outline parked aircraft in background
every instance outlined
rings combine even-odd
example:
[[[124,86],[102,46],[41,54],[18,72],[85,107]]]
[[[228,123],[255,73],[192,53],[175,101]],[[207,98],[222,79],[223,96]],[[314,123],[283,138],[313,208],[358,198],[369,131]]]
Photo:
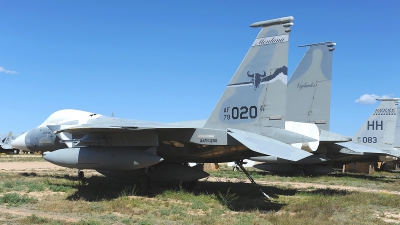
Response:
[[[54,113],[38,127],[18,137],[12,144],[16,148],[33,151],[44,151],[43,158],[55,164],[66,167],[81,169],[94,169],[109,177],[131,179],[143,173],[142,168],[147,168],[147,174],[153,181],[174,182],[188,182],[195,181],[209,174],[187,166],[188,162],[207,163],[236,161],[252,182],[254,182],[242,166],[243,159],[273,156],[292,161],[297,161],[314,155],[289,144],[299,143],[303,146],[318,140],[301,134],[285,130],[286,92],[289,38],[293,16],[254,23],[250,26],[262,28],[207,121],[201,122],[162,123],[114,118],[77,110],[61,110]]]
[[[309,48],[288,82],[287,115],[286,128],[293,131],[305,132],[301,130],[307,130],[310,134],[309,136],[319,140],[319,145],[312,146],[304,146],[304,149],[321,158],[328,158],[330,161],[320,162],[307,162],[306,159],[296,162],[289,161],[272,156],[264,157],[263,163],[253,166],[259,169],[275,172],[283,172],[303,174],[326,173],[333,171],[331,165],[337,163],[342,164],[357,161],[380,161],[393,160],[393,156],[400,157],[399,151],[393,147],[395,117],[396,113],[391,111],[391,115],[372,115],[366,123],[382,123],[386,124],[373,133],[373,137],[370,132],[371,126],[364,125],[350,143],[351,138],[329,132],[330,114],[331,87],[332,73],[332,53],[336,44],[332,42],[319,43],[301,46],[308,46]],[[397,99],[383,99],[384,102],[379,106],[377,110],[393,110],[397,104]],[[310,123],[317,125],[319,129],[309,129]]]
[[[398,148],[396,149],[400,148],[400,119],[398,118],[400,114],[400,108],[397,108],[397,120],[396,124],[395,139],[395,145],[394,143],[395,148]]]
[[[14,148],[11,146],[11,142],[15,139],[15,136],[13,136],[12,132],[8,132],[10,133],[7,135],[4,134],[0,135],[0,153],[13,154],[18,154],[19,152],[19,150]]]

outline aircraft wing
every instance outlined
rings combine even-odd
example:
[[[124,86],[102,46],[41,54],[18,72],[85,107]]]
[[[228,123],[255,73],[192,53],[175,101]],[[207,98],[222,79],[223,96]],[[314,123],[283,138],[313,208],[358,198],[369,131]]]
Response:
[[[206,122],[206,120],[195,120],[193,121],[186,121],[180,122],[168,123],[168,125],[173,126],[189,127],[192,128],[203,128]]]
[[[134,123],[121,125],[113,124],[93,124],[71,125],[46,125],[50,130],[57,134],[62,132],[75,133],[100,132],[129,132],[137,130],[144,130],[167,129],[183,129],[188,127],[183,127],[174,125],[170,125],[162,123],[154,123],[148,122],[150,123]]]
[[[228,134],[235,139],[253,151],[262,154],[275,156],[284,159],[295,161],[311,156],[312,154],[287,144],[268,137],[249,132],[233,129],[228,129]],[[73,133],[96,133],[107,132],[111,133],[116,132],[131,132],[147,130],[158,130],[167,129],[172,130],[176,129],[178,130],[188,129],[192,130],[193,128],[161,123],[141,123],[131,123],[122,125],[118,124],[94,124],[72,125],[47,125],[50,130],[57,134],[62,132]]]
[[[232,129],[228,129],[228,134],[251,150],[265,155],[270,155],[289,160],[293,161],[297,161],[304,158],[313,155],[305,151],[284,143],[265,136],[260,135],[240,130]]]

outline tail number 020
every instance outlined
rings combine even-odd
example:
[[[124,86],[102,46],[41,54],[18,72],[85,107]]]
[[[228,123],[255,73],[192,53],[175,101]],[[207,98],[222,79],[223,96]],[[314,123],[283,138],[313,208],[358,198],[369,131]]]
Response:
[[[251,107],[243,106],[239,107],[241,108],[237,107],[232,107],[231,111],[231,115],[232,119],[249,119],[249,118],[253,119],[257,118],[257,107],[255,106],[249,106]]]

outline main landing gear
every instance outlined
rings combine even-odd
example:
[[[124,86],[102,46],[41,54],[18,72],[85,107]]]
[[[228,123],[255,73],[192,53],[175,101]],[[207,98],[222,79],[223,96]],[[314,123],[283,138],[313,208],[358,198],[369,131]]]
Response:
[[[261,188],[254,180],[245,169],[243,166],[243,160],[239,160],[241,161],[235,161],[235,163],[245,174],[254,186],[258,188],[261,193],[269,200],[270,200],[270,198],[267,194],[263,192]]]
[[[82,180],[84,179],[84,172],[82,170],[78,170],[78,178]]]

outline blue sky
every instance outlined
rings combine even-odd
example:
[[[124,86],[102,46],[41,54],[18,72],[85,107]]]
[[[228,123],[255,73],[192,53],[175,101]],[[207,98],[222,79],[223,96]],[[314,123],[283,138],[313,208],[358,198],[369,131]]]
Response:
[[[209,115],[259,31],[248,26],[254,22],[288,16],[295,16],[291,34],[289,58],[289,75],[293,71],[307,49],[298,47],[298,45],[332,40],[337,43],[334,55],[331,112],[331,131],[347,135],[353,135],[374,110],[377,104],[360,104],[355,101],[365,94],[386,95],[399,98],[400,28],[398,30],[400,1],[389,0],[385,1],[225,1],[206,0],[201,1],[40,1],[0,0],[0,69],[2,104],[0,115],[2,119],[0,132],[13,131],[17,134],[35,127],[41,123],[54,111],[67,108],[79,109],[118,117],[165,122],[206,119]]]

